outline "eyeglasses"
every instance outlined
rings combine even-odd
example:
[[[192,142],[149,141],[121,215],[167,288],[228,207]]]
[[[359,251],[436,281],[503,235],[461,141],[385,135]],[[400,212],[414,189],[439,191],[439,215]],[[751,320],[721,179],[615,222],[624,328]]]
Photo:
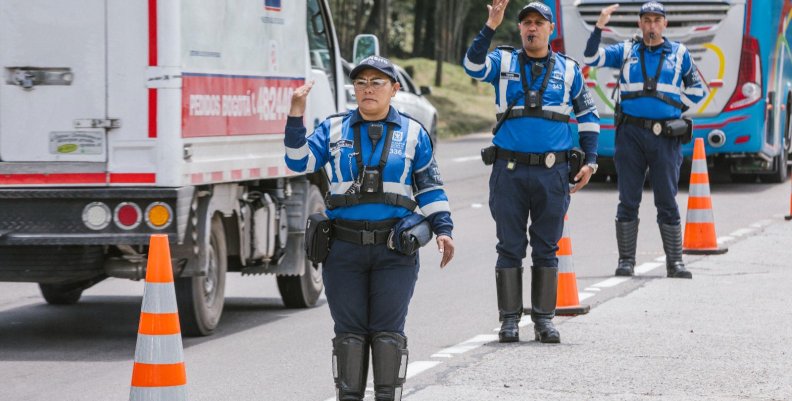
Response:
[[[375,78],[370,80],[364,79],[357,79],[353,80],[353,85],[356,90],[364,90],[370,86],[376,90],[383,88],[390,80],[379,78]]]

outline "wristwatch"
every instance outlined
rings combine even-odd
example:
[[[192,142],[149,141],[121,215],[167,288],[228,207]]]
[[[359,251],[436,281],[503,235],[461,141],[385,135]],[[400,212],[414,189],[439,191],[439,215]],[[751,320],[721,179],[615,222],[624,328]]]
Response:
[[[587,166],[589,166],[592,170],[592,175],[597,173],[598,165],[597,163],[588,163]]]

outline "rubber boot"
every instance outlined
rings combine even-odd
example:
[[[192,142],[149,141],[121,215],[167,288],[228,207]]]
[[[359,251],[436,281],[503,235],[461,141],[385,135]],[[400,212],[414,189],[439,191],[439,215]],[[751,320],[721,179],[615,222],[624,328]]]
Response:
[[[669,225],[660,223],[659,226],[664,249],[666,256],[667,277],[674,278],[683,278],[692,279],[692,273],[685,268],[682,257],[682,246],[683,242],[682,237],[681,225]]]
[[[375,401],[400,401],[404,384],[406,379],[406,370],[408,361],[407,338],[399,333],[389,332],[377,332],[372,334],[371,341],[373,373],[374,379]]]
[[[639,219],[632,221],[616,221],[616,236],[619,254],[618,266],[615,272],[615,276],[633,276],[636,262],[636,253],[638,229],[639,225]]]
[[[554,318],[557,298],[557,283],[558,271],[557,267],[532,267],[531,298],[532,303],[531,316],[534,326],[535,340],[545,343],[560,343],[560,335],[551,320]]]
[[[516,268],[496,268],[496,281],[499,318],[502,323],[499,333],[499,342],[503,343],[519,341],[519,323],[523,312],[522,283],[523,267]]]
[[[336,388],[336,399],[339,401],[363,401],[365,394],[366,382],[368,373],[369,355],[369,345],[366,336],[348,333],[340,333],[333,340],[333,372]]]

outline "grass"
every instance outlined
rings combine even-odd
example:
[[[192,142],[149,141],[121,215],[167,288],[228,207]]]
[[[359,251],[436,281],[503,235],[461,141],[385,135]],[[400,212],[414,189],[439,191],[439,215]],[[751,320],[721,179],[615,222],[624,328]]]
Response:
[[[438,136],[443,137],[448,137],[488,131],[492,128],[495,122],[494,89],[489,83],[473,82],[471,78],[467,76],[461,66],[443,62],[443,87],[434,86],[436,62],[425,58],[412,58],[410,59],[393,59],[396,63],[405,68],[411,66],[414,70],[413,78],[417,86],[431,86],[432,93],[426,97],[438,109]]]

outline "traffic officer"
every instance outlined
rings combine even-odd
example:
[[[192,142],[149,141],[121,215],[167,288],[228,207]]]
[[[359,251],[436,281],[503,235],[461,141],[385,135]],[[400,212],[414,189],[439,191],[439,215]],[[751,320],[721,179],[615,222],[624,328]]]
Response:
[[[329,117],[307,137],[302,118],[312,82],[297,89],[294,94],[285,132],[286,162],[289,168],[297,172],[317,172],[330,163],[330,192],[326,199],[328,216],[333,222],[333,242],[323,266],[323,278],[336,336],[333,340],[333,368],[338,400],[363,400],[365,391],[370,347],[372,360],[376,400],[399,400],[405,378],[408,351],[404,328],[409,302],[413,293],[419,268],[418,254],[406,255],[390,249],[386,244],[390,230],[405,217],[414,216],[413,209],[418,206],[437,236],[437,246],[442,255],[440,267],[444,267],[453,257],[452,223],[449,205],[427,131],[415,120],[390,106],[391,99],[399,90],[395,67],[385,58],[371,56],[363,61],[350,72],[359,108]]]
[[[552,10],[542,2],[531,2],[519,11],[518,24],[522,45],[520,51],[504,45],[487,54],[496,28],[502,23],[508,0],[495,0],[488,6],[489,14],[486,23],[468,50],[463,65],[469,76],[490,83],[495,87],[496,105],[499,112],[493,146],[481,151],[486,163],[494,162],[489,184],[490,192],[489,206],[496,225],[498,242],[497,246],[496,281],[499,313],[502,325],[499,335],[500,342],[519,342],[519,321],[523,311],[522,294],[522,264],[528,243],[526,228],[530,215],[531,223],[528,229],[532,251],[531,316],[534,326],[535,339],[545,343],[559,343],[561,337],[552,322],[556,305],[558,261],[556,255],[571,194],[585,186],[596,169],[597,136],[599,131],[599,118],[576,62],[569,57],[550,50],[549,38],[554,29]],[[573,110],[577,118],[580,142],[585,154],[585,164],[573,178],[577,182],[570,191],[570,150],[573,146],[572,130],[569,121]]]
[[[615,118],[616,128],[614,161],[618,178],[619,202],[616,217],[616,234],[619,253],[618,267],[614,273],[618,276],[632,276],[634,272],[638,228],[639,222],[638,215],[647,166],[654,194],[658,222],[666,257],[667,277],[692,278],[692,274],[685,268],[682,258],[682,236],[680,214],[676,199],[682,157],[681,150],[682,137],[668,135],[670,122],[679,120],[683,111],[703,98],[704,88],[688,50],[683,44],[666,39],[662,35],[668,24],[663,4],[651,0],[640,7],[638,26],[642,33],[642,40],[628,40],[599,49],[602,31],[619,5],[615,4],[603,9],[587,44],[584,55],[586,64],[596,67],[608,67],[620,69],[619,88]]]

